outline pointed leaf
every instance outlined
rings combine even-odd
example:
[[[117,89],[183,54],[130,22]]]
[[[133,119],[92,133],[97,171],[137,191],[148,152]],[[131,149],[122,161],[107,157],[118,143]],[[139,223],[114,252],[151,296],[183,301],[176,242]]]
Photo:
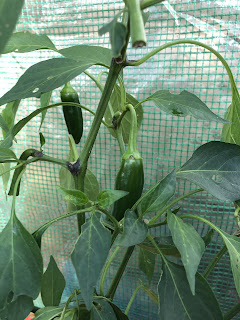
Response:
[[[128,210],[127,210],[125,214],[124,222],[123,233],[120,238],[115,241],[116,245],[123,247],[127,247],[135,245],[141,243],[146,237],[148,228],[144,221],[139,220],[137,215],[134,211]]]
[[[17,299],[12,302],[8,304],[4,310],[0,311],[0,319],[4,319],[10,320],[14,319],[15,320],[22,320],[26,318],[32,310],[34,306],[33,303],[33,299],[27,296],[26,296],[20,295],[22,296],[18,296]]]
[[[236,85],[233,87],[233,91],[232,102],[227,111],[225,115],[226,120],[232,122],[229,124],[224,124],[222,131],[222,140],[225,142],[240,145],[240,96],[237,88]]]
[[[93,292],[99,277],[108,255],[111,243],[111,233],[103,226],[99,220],[100,215],[94,213],[90,218],[82,227],[82,231],[76,243],[73,251],[71,256],[73,264],[75,268],[79,283],[82,297],[85,303],[88,310],[92,307],[92,300]]]
[[[0,257],[1,255],[0,264],[0,309],[4,307],[8,296],[11,291],[14,293],[14,299],[21,295],[26,295],[35,299],[36,299],[39,293],[40,289],[42,274],[42,256],[37,244],[32,236],[24,227],[14,214],[8,223],[1,233],[0,236]],[[31,283],[31,285],[26,285],[27,283]]]
[[[21,101],[22,100],[16,100],[7,104],[3,110],[1,115],[2,115],[3,120],[5,121],[8,128],[10,129],[13,127],[15,118],[19,105]],[[3,129],[3,137],[5,138],[7,131],[6,133]]]
[[[122,112],[121,105],[121,93],[120,88],[117,84],[115,86],[110,99],[111,105],[113,109],[113,113],[115,113],[118,111]],[[138,130],[140,129],[143,117],[143,111],[142,104],[138,105],[139,102],[131,95],[127,93],[126,94],[126,103],[132,104],[135,108],[138,104],[137,110],[136,108],[137,120],[137,126]],[[129,111],[128,113],[126,113],[121,122],[121,127],[124,143],[128,143],[129,138],[129,134],[131,126],[131,116]],[[108,106],[105,113],[105,119],[107,123],[111,124],[113,115],[110,110],[109,106]],[[115,130],[111,129],[109,129],[109,133],[116,138],[116,134]]]
[[[10,163],[0,163],[0,174],[2,178],[3,184],[3,188],[5,193],[8,187],[8,183],[10,176]]]
[[[38,310],[35,314],[35,316],[34,320],[51,320],[58,316],[60,316],[63,310],[64,309],[60,307],[50,306],[48,307],[42,308]]]
[[[184,117],[189,115],[195,117],[193,118],[209,121],[214,121],[222,123],[229,123],[229,122],[221,118],[213,113],[198,97],[191,93],[185,90],[178,94],[173,94],[168,90],[159,90],[149,97],[144,101],[154,101],[155,105],[165,112],[179,117]]]
[[[2,53],[4,48],[14,29],[22,9],[23,3],[24,5],[24,0],[1,0],[0,9],[0,54]]]
[[[110,49],[99,46],[79,45],[76,46],[74,46],[67,48],[59,50],[58,52],[65,57],[68,58],[78,61],[86,61],[92,64],[99,64],[101,65],[110,67],[112,57]]]
[[[143,289],[155,304],[159,305],[158,296],[155,292],[146,286],[144,284],[142,288],[143,288]]]
[[[173,240],[181,255],[181,259],[183,263],[184,267],[186,271],[186,275],[193,295],[195,294],[195,276],[204,251],[205,250],[205,246],[204,242],[192,225],[183,222],[181,218],[179,218],[170,211],[168,211],[167,218],[168,226],[171,232]]]
[[[112,190],[108,189],[110,190],[105,190],[98,194],[100,195],[97,196],[97,200],[100,207],[105,208],[109,207],[113,203],[121,198],[122,198],[128,194],[130,193],[125,191],[119,190]]]
[[[44,136],[40,131],[39,134],[40,143],[41,149],[43,147],[46,141]]]
[[[80,190],[70,189],[66,189],[62,187],[58,186],[57,188],[61,193],[65,200],[72,203],[77,206],[82,206],[88,203],[89,201],[89,200],[85,193],[81,192]]]
[[[138,257],[138,265],[140,270],[147,276],[150,285],[153,276],[155,264],[155,254],[151,252],[140,247],[140,249]]]
[[[159,211],[160,210],[164,207],[174,194],[176,189],[176,170],[174,170],[170,173],[159,182],[156,184],[143,195],[143,198],[141,202],[140,201],[142,213],[153,212]]]
[[[239,182],[240,176],[240,146],[216,141],[204,144],[195,151],[192,156],[180,169],[177,173],[179,178],[186,179],[198,185],[219,199],[233,201],[240,199],[240,186]]]
[[[126,314],[125,314],[120,310],[118,306],[110,302],[109,302],[112,308],[113,309],[116,316],[117,320],[129,320],[129,319]]]
[[[58,306],[61,300],[61,297],[66,283],[63,275],[59,269],[57,265],[53,256],[50,256],[50,261],[46,270],[44,274],[43,275],[41,287],[41,295],[43,303],[46,306]]]
[[[23,31],[25,32],[17,32],[12,34],[5,47],[4,46],[3,54],[13,52],[23,53],[41,49],[49,49],[57,51],[56,47],[54,45],[47,35],[40,35],[31,33],[27,31]]]
[[[90,320],[118,320],[114,311],[110,304],[106,301],[102,299],[97,299],[93,305],[91,312]]]
[[[74,60],[65,58],[54,58],[52,59],[46,60],[38,63],[32,66],[28,69],[25,72],[19,79],[15,86],[0,98],[0,105],[7,103],[14,100],[27,98],[30,97],[35,97],[39,98],[42,93],[48,92],[57,88],[63,85],[67,82],[71,80],[80,74],[88,68],[94,64],[90,62],[87,59],[83,62],[78,62]]]
[[[43,108],[49,105],[50,104],[50,100],[52,95],[52,91],[51,91],[41,94],[40,99],[40,107]],[[39,129],[40,130],[43,124],[47,111],[48,110],[44,110],[41,114],[41,121]]]
[[[2,163],[13,159],[17,160],[17,157],[14,152],[10,149],[6,148],[1,148],[0,146],[0,163]]]
[[[196,275],[196,292],[194,297],[190,290],[184,267],[181,266],[164,259],[163,272],[158,287],[160,310],[160,320],[178,320],[182,319],[195,320],[200,320],[204,319],[213,320],[223,320],[223,318],[219,305],[211,288],[205,279],[198,273]]]

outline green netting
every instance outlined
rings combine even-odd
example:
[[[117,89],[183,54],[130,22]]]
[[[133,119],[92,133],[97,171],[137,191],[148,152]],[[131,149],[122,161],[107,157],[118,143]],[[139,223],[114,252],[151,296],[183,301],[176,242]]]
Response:
[[[137,51],[130,48],[128,58],[137,59],[145,53],[165,42],[180,39],[194,39],[210,45],[220,52],[230,65],[236,81],[239,75],[239,28],[240,0],[201,1],[177,0],[164,3],[150,9],[151,15],[147,24],[148,47]],[[159,54],[138,68],[124,69],[126,89],[138,99],[143,99],[158,89],[168,89],[176,93],[185,89],[196,94],[216,113],[223,116],[231,100],[231,91],[227,73],[214,55],[201,48],[190,45],[183,45],[170,48]],[[58,48],[81,44],[101,45],[109,47],[108,35],[98,37],[98,27],[112,19],[121,7],[121,1],[87,0],[26,0],[16,31],[26,30],[48,35]],[[196,120],[192,118],[178,118],[162,113],[150,103],[144,103],[144,119],[139,136],[139,148],[144,159],[145,175],[145,190],[158,181],[175,167],[184,163],[198,146],[210,140],[220,140],[221,125]],[[20,218],[31,231],[35,230],[39,225],[65,212],[67,207],[55,190],[55,185],[59,183],[58,174],[60,168],[46,163],[30,165],[24,177],[20,195],[17,201],[17,213]],[[43,241],[44,261],[46,266],[50,254],[54,255],[67,280],[65,296],[78,286],[69,257],[77,234],[75,217],[52,226],[45,234]],[[101,189],[114,187],[114,181],[110,179],[115,176],[120,162],[120,155],[116,141],[110,135],[105,128],[101,128],[90,159],[90,168],[101,182]],[[218,226],[229,233],[235,231],[235,222],[233,218],[233,207],[231,203],[219,201],[203,192],[181,203],[181,213],[198,214],[209,219]],[[1,79],[1,95],[11,88],[21,74],[32,64],[58,55],[45,50],[22,55],[15,53],[2,56],[0,65]],[[63,119],[61,108],[49,110],[42,131],[46,139],[44,150],[46,154],[66,159],[68,151],[67,133]],[[228,256],[226,254],[209,280],[216,293],[223,311],[227,310],[239,300],[234,285]],[[137,253],[132,258],[116,294],[116,300],[121,308],[125,308],[134,289],[138,284],[138,279],[144,275],[136,271]],[[71,82],[81,95],[79,100],[85,105],[95,110],[101,94],[90,79],[83,74]],[[18,135],[15,150],[18,155],[26,148],[39,146],[38,128],[40,121],[40,116],[31,121]],[[157,319],[157,308],[145,293],[139,292],[131,309],[130,319]],[[200,267],[201,273],[222,243],[221,239],[215,235],[212,243],[206,251]],[[10,202],[6,200],[1,187],[0,229],[4,227],[10,215]],[[39,99],[28,99],[21,104],[17,120],[27,115],[39,106]],[[80,150],[91,125],[92,116],[84,112],[85,128]],[[195,187],[187,182],[178,181],[178,194]],[[152,288],[156,289],[161,267],[160,262],[156,265]],[[113,263],[107,284],[110,283],[118,264],[117,258]],[[209,228],[194,222],[199,232],[204,235]],[[59,102],[59,90],[55,90],[51,102]],[[96,75],[102,68],[91,67],[91,72]],[[168,234],[168,230],[161,228],[156,233]]]

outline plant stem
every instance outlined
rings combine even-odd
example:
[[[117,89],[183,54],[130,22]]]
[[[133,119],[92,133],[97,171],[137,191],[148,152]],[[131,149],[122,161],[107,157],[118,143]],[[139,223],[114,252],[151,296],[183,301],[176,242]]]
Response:
[[[226,320],[231,320],[234,316],[240,312],[240,302],[238,302],[235,306],[226,313],[224,314],[223,319]]]
[[[162,2],[166,0],[143,0],[142,2],[141,0],[140,6],[142,10],[143,10],[151,6],[155,6],[154,5],[162,3]]]
[[[143,17],[141,11],[140,4],[140,0],[129,0],[128,3],[129,12],[130,20],[130,30],[132,41],[132,46],[135,48],[146,46],[146,37],[144,24]]]
[[[133,293],[130,300],[129,301],[129,302],[125,311],[126,316],[127,315],[130,309],[135,297],[136,297],[137,294],[139,290],[143,287],[142,284],[138,286]]]
[[[227,250],[227,248],[225,244],[221,249],[215,256],[205,270],[202,275],[205,278],[207,278],[213,270],[217,264],[226,252]]]
[[[169,209],[175,204],[181,200],[190,196],[196,193],[204,191],[205,190],[201,188],[188,192],[188,193],[181,196],[177,198],[165,207],[153,218],[149,221],[149,225],[151,225],[158,219]],[[139,204],[143,198],[144,198],[147,193],[145,193],[142,198],[139,199],[137,203],[134,206]]]
[[[234,91],[236,87],[233,75],[229,66],[225,59],[215,50],[209,46],[203,43],[193,40],[175,40],[177,41],[170,42],[158,47],[146,55],[142,58],[135,62],[127,62],[126,65],[129,66],[138,66],[145,62],[150,58],[159,52],[165,49],[176,45],[183,44],[193,44],[199,46],[200,46],[212,52],[221,61],[227,72],[231,83],[232,92],[234,95]]]
[[[132,246],[128,248],[118,269],[116,274],[106,295],[106,297],[108,297],[112,300],[114,296],[117,289],[119,283],[124,272],[128,262],[134,250],[135,246]]]
[[[112,254],[108,260],[107,263],[104,268],[100,281],[99,294],[102,296],[104,296],[104,283],[106,278],[107,272],[109,268],[111,263],[116,255],[120,248],[118,245],[114,250]]]

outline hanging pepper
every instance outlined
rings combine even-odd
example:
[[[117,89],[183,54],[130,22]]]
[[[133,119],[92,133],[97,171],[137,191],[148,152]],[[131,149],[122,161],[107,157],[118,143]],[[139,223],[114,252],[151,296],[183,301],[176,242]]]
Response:
[[[77,107],[78,106],[63,105],[63,110],[64,116],[68,131],[73,137],[76,144],[80,142],[83,132],[83,121],[82,112],[81,108]],[[61,92],[61,101],[64,102],[72,102],[80,104],[79,99],[77,92],[72,88],[70,82],[67,82]]]
[[[129,104],[127,107],[130,111],[131,115],[131,127],[129,137],[128,148],[122,157],[121,164],[119,171],[116,178],[115,185],[115,190],[121,190],[128,191],[129,194],[115,202],[113,207],[112,214],[119,222],[123,218],[126,210],[131,208],[140,197],[141,196],[144,183],[144,175],[143,164],[141,156],[137,149],[137,119],[136,112],[133,106]]]

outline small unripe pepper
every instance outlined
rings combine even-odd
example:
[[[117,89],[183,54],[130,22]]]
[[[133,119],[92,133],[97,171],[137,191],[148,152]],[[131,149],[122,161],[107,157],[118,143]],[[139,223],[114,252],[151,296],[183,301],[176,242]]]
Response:
[[[126,210],[131,208],[136,202],[140,197],[142,193],[144,182],[144,175],[143,164],[141,156],[137,149],[137,119],[135,110],[132,105],[127,105],[131,113],[131,127],[129,137],[128,148],[122,157],[121,164],[119,171],[116,178],[115,185],[115,190],[121,190],[128,191],[129,194],[115,202],[113,207],[112,214],[119,222],[123,218]]]
[[[77,145],[80,141],[83,133],[83,122],[82,111],[80,107],[68,105],[63,105],[63,110],[66,126],[67,124],[68,133],[72,135],[75,142]],[[67,82],[61,92],[61,101],[64,102],[72,102],[80,104],[79,98],[77,93],[72,87],[70,83],[71,82]]]

